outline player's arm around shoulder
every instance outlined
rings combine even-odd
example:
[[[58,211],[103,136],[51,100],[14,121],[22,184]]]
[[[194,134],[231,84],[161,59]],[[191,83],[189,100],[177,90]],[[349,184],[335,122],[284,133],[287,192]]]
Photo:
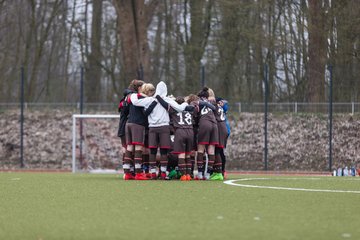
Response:
[[[185,110],[186,106],[188,106],[188,103],[185,102],[181,104],[179,104],[174,100],[170,98],[166,97],[163,99],[168,103],[169,103],[172,108],[178,112],[181,112]]]
[[[143,95],[136,93],[130,95],[130,99],[133,105],[136,106],[148,108],[154,100],[154,98],[152,97],[144,97]]]

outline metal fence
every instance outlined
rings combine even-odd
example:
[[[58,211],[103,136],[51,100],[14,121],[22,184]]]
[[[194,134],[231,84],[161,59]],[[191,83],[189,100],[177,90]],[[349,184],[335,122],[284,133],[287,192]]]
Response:
[[[309,112],[314,113],[314,112],[323,113],[328,113],[329,107],[329,103],[325,102],[321,103],[287,102],[289,103],[268,103],[268,111],[274,113],[305,113]],[[265,110],[265,103],[243,103],[239,102],[232,105],[231,111],[235,111],[239,113],[245,112],[256,113],[263,113]],[[360,113],[360,102],[351,102],[349,103],[333,103],[333,113],[349,113],[351,114]]]
[[[293,102],[289,102],[285,103],[268,103],[268,111],[271,113],[306,113],[308,112],[328,113],[329,103],[315,103]],[[80,111],[80,102],[64,103],[25,103],[24,106],[25,110],[45,110],[50,109],[67,110],[71,110],[75,113]],[[264,103],[250,103],[239,102],[235,103],[230,103],[229,113],[241,113],[245,112],[252,113],[263,113],[265,107]],[[95,111],[104,112],[117,112],[117,103],[84,103],[84,113],[97,112]],[[353,114],[360,113],[360,102],[350,102],[348,103],[333,103],[333,113],[346,113]],[[21,104],[19,103],[0,103],[0,111],[20,109]]]
[[[81,105],[80,102],[66,103],[31,103],[25,102],[24,105],[24,109],[33,111],[38,110],[69,110],[74,112],[75,113],[80,112]],[[84,103],[83,108],[84,106],[84,113],[92,112],[96,111],[103,112],[117,112],[118,107],[117,103]],[[21,103],[0,103],[0,111],[20,109],[21,105]]]

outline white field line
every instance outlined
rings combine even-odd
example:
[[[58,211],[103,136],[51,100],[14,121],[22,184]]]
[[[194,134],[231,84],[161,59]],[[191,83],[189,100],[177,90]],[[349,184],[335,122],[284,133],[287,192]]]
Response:
[[[319,192],[340,193],[353,193],[360,194],[360,191],[346,190],[338,190],[320,189],[316,189],[296,188],[284,187],[266,186],[256,185],[246,184],[234,183],[237,182],[242,181],[263,180],[275,180],[273,179],[280,180],[278,179],[283,180],[285,179],[290,180],[305,180],[303,179],[310,180],[321,180],[318,178],[243,178],[245,179],[228,180],[223,182],[226,184],[234,186],[250,188],[272,189],[279,190],[301,191],[310,192]],[[352,179],[355,180],[359,180],[357,179]]]

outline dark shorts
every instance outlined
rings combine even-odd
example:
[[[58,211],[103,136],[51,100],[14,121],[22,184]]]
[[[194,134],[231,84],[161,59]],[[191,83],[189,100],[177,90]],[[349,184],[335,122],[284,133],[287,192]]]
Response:
[[[145,137],[145,128],[144,126],[132,123],[127,123],[126,126],[125,133],[126,137],[126,141],[127,145],[144,145]]]
[[[172,153],[176,154],[187,153],[185,154],[190,154],[193,149],[193,145],[194,135],[193,129],[187,128],[189,129],[178,128],[175,133],[174,147],[174,151]]]
[[[227,139],[228,137],[226,123],[225,121],[221,122],[218,122],[219,139],[219,144],[215,147],[221,148],[225,148],[226,146]]]
[[[171,148],[170,137],[170,129],[169,125],[165,126],[155,127],[150,127],[149,130],[149,148],[162,148],[169,149]]]
[[[205,145],[217,145],[218,143],[218,128],[217,123],[213,123],[209,121],[202,121],[204,122],[200,122],[199,126],[198,135],[198,144]]]

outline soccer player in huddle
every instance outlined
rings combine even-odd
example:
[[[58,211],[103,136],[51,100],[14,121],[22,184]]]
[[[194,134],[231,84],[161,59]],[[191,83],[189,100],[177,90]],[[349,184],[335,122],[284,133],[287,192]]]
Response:
[[[140,89],[144,82],[140,80],[132,80],[128,88],[124,90],[124,96],[121,100],[119,104],[119,108],[118,109],[120,113],[120,117],[118,135],[121,139],[124,154],[123,155],[123,165],[124,175],[123,177],[125,180],[134,179],[134,172],[133,151],[134,147],[129,147],[129,152],[127,149],[128,145],[126,137],[126,124],[127,124],[130,112],[130,105],[128,99],[130,94],[137,93]]]
[[[134,162],[135,172],[135,176],[130,175],[125,173],[124,180],[131,180],[133,179],[138,180],[147,180],[148,178],[144,173],[142,168],[143,162],[143,153],[145,149],[146,138],[145,137],[145,132],[148,125],[147,117],[143,107],[135,106],[131,100],[131,96],[135,94],[141,98],[145,97],[140,93],[147,94],[151,94],[152,91],[154,91],[154,87],[150,84],[142,84],[137,90],[138,93],[134,93],[130,94],[127,98],[127,102],[129,105],[129,114],[125,129],[127,148],[125,153],[124,162],[124,171],[128,167],[127,162]]]
[[[199,98],[204,102],[209,104],[199,105],[199,124],[198,134],[197,157],[198,173],[197,180],[205,180],[209,178],[208,172],[205,172],[205,168],[204,155],[206,150],[208,157],[208,171],[211,171],[215,160],[215,147],[218,143],[218,128],[216,119],[214,113],[215,109],[215,99],[209,97],[209,88],[205,87],[198,93]]]
[[[219,148],[215,150],[216,154],[219,154],[221,158],[222,162],[222,174],[224,178],[225,179],[227,175],[225,170],[226,162],[226,157],[224,151],[226,147],[228,138],[229,138],[230,134],[230,125],[229,123],[226,115],[228,110],[228,102],[224,99],[217,97],[216,100],[218,105],[222,110],[219,111],[221,117],[220,118],[222,122],[225,117],[226,133],[226,135],[224,134],[225,130],[223,127],[219,127],[219,138],[220,146]],[[222,131],[221,135],[220,131]]]
[[[198,96],[194,94],[191,94],[186,97],[186,102],[187,100],[188,104],[194,106],[193,117],[193,145],[192,150],[190,154],[191,170],[191,176],[194,177],[194,171],[195,163],[197,148],[198,141],[197,140],[198,131],[199,125],[198,126],[199,120],[199,109],[200,109],[199,105],[200,103],[199,98]]]
[[[193,106],[187,106],[184,111],[177,111],[172,107],[167,105],[167,103],[160,98],[157,98],[163,106],[168,109],[170,115],[174,130],[174,145],[172,153],[178,155],[178,166],[181,176],[180,181],[191,181],[191,171],[192,167],[190,159],[190,155],[193,145],[193,136],[194,138],[193,130],[192,112],[194,108]],[[175,101],[179,104],[185,103],[184,97],[177,97]]]
[[[222,104],[224,102],[217,102],[213,90],[209,88],[209,99],[216,102],[215,107],[216,105],[216,109],[214,113],[216,121],[217,121],[218,133],[218,138],[219,142],[218,143],[215,147],[215,160],[213,170],[213,172],[210,178],[212,180],[223,180],[221,151],[223,154],[223,149],[225,148],[228,134],[227,135],[227,130],[225,114]]]

